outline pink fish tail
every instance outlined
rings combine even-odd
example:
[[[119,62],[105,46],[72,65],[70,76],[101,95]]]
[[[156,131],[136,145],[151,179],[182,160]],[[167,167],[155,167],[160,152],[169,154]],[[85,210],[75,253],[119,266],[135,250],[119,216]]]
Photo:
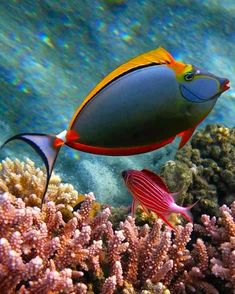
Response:
[[[200,199],[196,201],[196,202],[189,206],[185,207],[184,208],[184,213],[181,214],[188,220],[188,221],[193,222],[193,216],[190,210],[200,201]]]
[[[193,216],[190,210],[190,207],[185,207],[183,208],[181,213],[186,220],[192,223],[193,221]]]
[[[191,205],[186,207],[179,206],[176,204],[175,203],[171,205],[172,207],[173,212],[179,213],[187,220],[192,223],[193,221],[193,216],[190,210],[191,210],[191,208],[195,206],[197,204],[199,200],[197,201]]]

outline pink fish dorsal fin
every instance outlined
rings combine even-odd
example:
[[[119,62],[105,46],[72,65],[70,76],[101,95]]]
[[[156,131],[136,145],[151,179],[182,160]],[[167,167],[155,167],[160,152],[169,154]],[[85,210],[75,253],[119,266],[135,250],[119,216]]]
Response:
[[[178,135],[182,137],[179,145],[178,149],[180,149],[186,144],[193,134],[193,133],[195,130],[197,126],[197,125],[195,126],[180,133],[180,134]]]
[[[146,169],[143,169],[142,172],[147,176],[155,183],[161,188],[165,191],[169,193],[170,193],[169,189],[168,188],[160,176],[159,176],[155,173]]]

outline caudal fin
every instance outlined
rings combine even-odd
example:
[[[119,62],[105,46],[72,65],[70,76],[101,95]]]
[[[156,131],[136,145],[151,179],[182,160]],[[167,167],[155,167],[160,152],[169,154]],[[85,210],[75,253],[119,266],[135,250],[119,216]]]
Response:
[[[200,201],[200,199],[198,200],[194,203],[191,205],[186,207],[182,207],[182,211],[180,212],[185,218],[187,220],[192,223],[193,221],[193,216],[190,210]]]
[[[59,151],[62,145],[58,144],[55,144],[57,139],[56,135],[39,134],[29,133],[23,133],[14,136],[8,139],[1,147],[2,148],[8,143],[11,141],[16,140],[21,140],[27,143],[34,148],[36,152],[40,155],[46,167],[47,176],[45,188],[42,198],[42,202],[40,203],[43,203],[48,186],[51,175],[53,168],[55,162]]]

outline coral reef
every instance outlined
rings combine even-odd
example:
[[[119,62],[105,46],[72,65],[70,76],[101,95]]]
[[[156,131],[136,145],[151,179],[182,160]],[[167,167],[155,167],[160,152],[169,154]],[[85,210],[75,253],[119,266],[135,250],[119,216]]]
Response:
[[[161,174],[165,179],[168,185],[172,191],[177,191],[183,189],[182,197],[180,201],[181,203],[185,197],[185,203],[192,203],[199,199],[201,200],[193,209],[193,213],[199,221],[201,212],[216,216],[219,214],[219,206],[225,203],[229,205],[235,198],[235,128],[228,128],[222,125],[216,124],[214,125],[208,125],[202,130],[197,132],[193,137],[190,144],[189,142],[184,148],[178,151],[174,161],[167,162],[162,168]]]
[[[222,287],[220,293],[229,293],[228,289],[232,289],[235,294],[235,201],[231,204],[231,208],[225,205],[220,207],[220,216],[217,220],[216,217],[211,217],[205,214],[201,216],[202,225],[195,224],[195,232],[198,232],[205,241],[200,241],[202,248],[203,253],[206,257],[207,254],[208,266],[211,274],[215,275],[218,278],[215,281],[218,287]]]
[[[5,192],[9,192],[15,196],[23,199],[26,205],[33,206],[41,206],[41,198],[45,188],[46,178],[44,169],[36,168],[34,162],[27,158],[25,162],[17,160],[13,160],[6,158],[0,165],[0,189]],[[71,211],[73,206],[77,204],[78,193],[71,184],[62,184],[59,176],[53,174],[50,180],[50,182],[47,195],[47,199],[56,202],[56,204],[62,203],[68,207]]]
[[[29,206],[41,206],[41,199],[45,188],[46,178],[45,171],[44,169],[36,168],[34,162],[27,158],[25,162],[21,161],[17,159],[13,160],[6,158],[0,165],[0,191],[5,192],[9,192],[15,196],[22,198],[25,204]],[[51,177],[46,197],[47,197],[47,201],[54,201],[56,205],[62,203],[61,211],[65,220],[71,219],[73,209],[77,207],[84,200],[84,196],[78,193],[71,184],[65,184],[61,183],[61,178],[53,173]],[[100,206],[96,201],[93,205],[92,215],[93,215],[99,210]]]
[[[113,293],[115,289],[121,289],[130,283],[139,289],[144,288],[145,282],[149,279],[157,284],[173,267],[177,268],[184,258],[185,253],[189,254],[185,247],[189,240],[189,236],[192,230],[192,225],[188,224],[185,228],[179,226],[176,238],[174,242],[177,253],[174,249],[169,257],[168,252],[172,243],[170,230],[161,231],[162,221],[158,220],[151,231],[148,225],[139,230],[135,224],[133,218],[129,217],[121,224],[119,230],[114,231],[108,218],[111,212],[109,208],[105,209],[94,218],[89,217],[94,199],[94,195],[89,193],[78,212],[74,212],[74,217],[66,223],[63,220],[59,208],[62,204],[57,205],[51,201],[44,204],[42,212],[39,208],[26,206],[22,199],[5,192],[0,195],[0,269],[0,281],[1,289],[6,289],[6,293],[15,291],[29,293],[55,291],[86,293],[90,283],[90,291],[97,293]],[[148,250],[142,250],[148,246]]]
[[[205,215],[201,216],[201,224],[195,224],[195,231],[191,223],[176,226],[176,230],[172,231],[158,219],[153,223],[139,225],[130,215],[114,227],[111,221],[111,211],[109,207],[104,207],[95,215],[91,214],[95,200],[93,193],[85,196],[84,200],[76,210],[71,212],[72,217],[65,221],[61,211],[68,203],[56,203],[47,197],[42,209],[30,203],[25,195],[30,195],[22,192],[23,197],[13,196],[14,186],[21,182],[23,188],[33,192],[33,188],[29,188],[24,183],[34,179],[30,173],[23,181],[17,180],[16,173],[9,172],[9,176],[4,166],[4,181],[2,176],[0,198],[0,286],[2,293],[66,293],[111,294],[115,293],[134,294],[172,293],[176,294],[191,293],[232,293],[235,289],[235,201],[230,207],[223,205],[220,209],[220,218]],[[16,166],[26,168],[23,163],[8,161],[8,166],[13,164],[12,168],[16,171]],[[33,167],[31,171],[34,175],[37,170]],[[4,185],[7,181],[9,186]],[[61,189],[59,184],[57,190]]]

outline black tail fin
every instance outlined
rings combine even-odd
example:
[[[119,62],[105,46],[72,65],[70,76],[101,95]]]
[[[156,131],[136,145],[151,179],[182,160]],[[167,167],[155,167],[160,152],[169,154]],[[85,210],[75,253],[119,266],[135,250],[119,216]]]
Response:
[[[29,133],[23,133],[14,136],[8,139],[1,147],[2,148],[9,142],[15,140],[20,140],[24,141],[34,148],[36,151],[41,157],[46,167],[47,176],[45,189],[42,198],[41,206],[42,205],[46,194],[49,182],[53,168],[55,162],[59,151],[61,146],[56,147],[55,148],[54,143],[56,139],[56,135],[39,134]]]

